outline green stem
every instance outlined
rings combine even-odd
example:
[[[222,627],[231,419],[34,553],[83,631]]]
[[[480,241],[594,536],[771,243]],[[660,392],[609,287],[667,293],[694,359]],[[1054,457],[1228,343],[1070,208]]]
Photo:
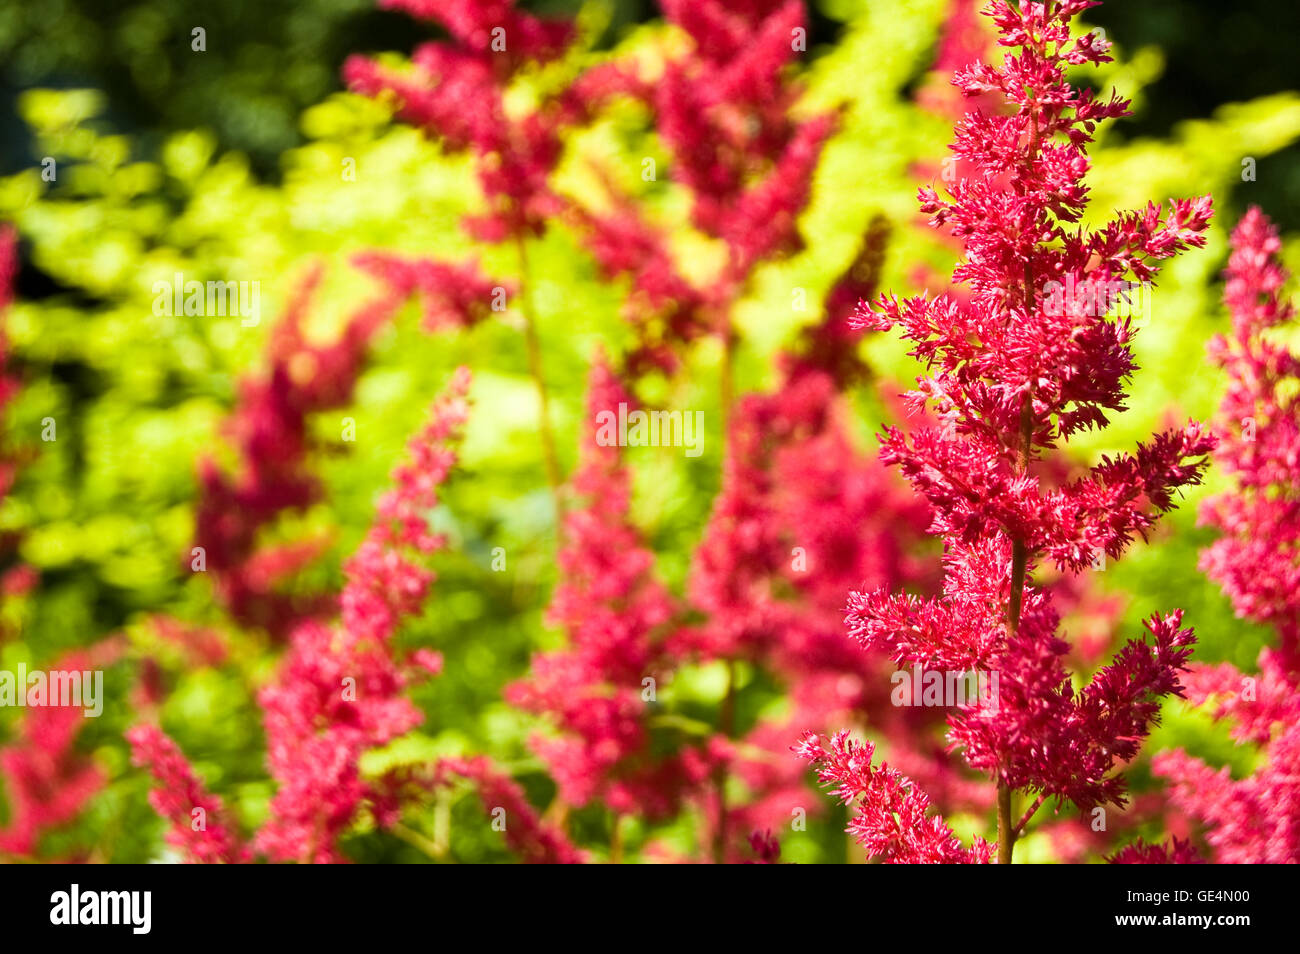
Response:
[[[529,296],[529,269],[525,238],[521,235],[516,235],[516,243],[520,274],[520,307],[523,319],[525,343],[530,372],[537,390],[539,401],[539,427],[545,471],[553,494],[556,515],[557,535],[563,537],[564,525],[563,480],[551,422],[549,395],[543,371],[542,353],[535,320]]]

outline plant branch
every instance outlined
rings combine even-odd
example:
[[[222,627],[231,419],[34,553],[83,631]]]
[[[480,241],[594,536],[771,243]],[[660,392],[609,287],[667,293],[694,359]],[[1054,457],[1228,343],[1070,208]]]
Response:
[[[1013,830],[1013,835],[1018,838],[1023,832],[1026,826],[1044,802],[1046,798],[1046,792],[1039,795],[1029,808],[1023,815]]]

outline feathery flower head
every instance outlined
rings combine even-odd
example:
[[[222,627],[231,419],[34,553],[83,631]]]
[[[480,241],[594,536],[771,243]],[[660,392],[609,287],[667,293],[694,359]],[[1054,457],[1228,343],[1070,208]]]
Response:
[[[1250,775],[1234,780],[1227,767],[1216,770],[1180,749],[1159,754],[1153,762],[1156,773],[1170,779],[1172,804],[1207,827],[1205,835],[1217,863],[1294,863],[1300,860],[1300,595],[1300,574],[1295,557],[1300,534],[1300,404],[1297,400],[1300,364],[1290,349],[1267,333],[1294,320],[1295,311],[1282,292],[1289,277],[1279,261],[1281,244],[1275,228],[1257,207],[1250,209],[1233,232],[1224,298],[1232,319],[1232,335],[1216,337],[1210,344],[1210,356],[1228,372],[1229,385],[1220,407],[1218,461],[1234,478],[1234,487],[1205,503],[1200,517],[1223,534],[1202,553],[1201,566],[1233,602],[1238,615],[1271,625],[1278,634],[1278,644],[1260,651],[1258,673],[1247,676],[1228,663],[1196,667],[1188,680],[1188,701],[1209,707],[1213,718],[1227,722],[1238,743],[1259,746],[1258,764]]]
[[[926,186],[919,195],[922,210],[961,242],[965,253],[952,278],[970,292],[900,300],[889,294],[858,310],[856,325],[884,331],[898,326],[926,371],[906,398],[912,412],[931,412],[937,422],[907,435],[892,427],[881,436],[881,460],[896,467],[933,509],[930,531],[945,538],[945,586],[938,600],[880,591],[852,594],[847,619],[851,637],[904,665],[999,674],[999,705],[968,704],[950,715],[949,742],[999,785],[1000,859],[1009,862],[1016,833],[1009,818],[1010,791],[1020,789],[1074,801],[1081,808],[1123,801],[1123,786],[1113,767],[1133,757],[1156,715],[1159,698],[1179,692],[1192,637],[1177,613],[1148,622],[1155,645],[1133,640],[1081,690],[1075,692],[1063,658],[1070,647],[1056,635],[1059,621],[1047,592],[1033,585],[1033,572],[1044,557],[1063,570],[1081,572],[1102,552],[1115,559],[1138,537],[1145,537],[1180,488],[1198,482],[1214,438],[1193,421],[1059,486],[1044,483],[1038,465],[1044,453],[1124,409],[1126,380],[1133,370],[1131,321],[1111,314],[1135,281],[1150,282],[1163,259],[1203,244],[1211,210],[1209,196],[1124,213],[1095,231],[1078,225],[1087,202],[1088,145],[1098,122],[1126,114],[1128,103],[1113,94],[1107,101],[1069,84],[1068,67],[1110,59],[1097,34],[1072,35],[1071,19],[1095,4],[1087,0],[1017,4],[994,0],[985,7],[1008,51],[999,65],[975,63],[958,70],[953,81],[968,97],[995,94],[1006,106],[1001,112],[970,111],[957,126],[953,152],[968,173],[951,184],[948,199]],[[865,830],[890,831],[885,802],[867,799],[855,824]],[[1062,295],[1063,287],[1107,289],[1106,296]],[[845,751],[860,775],[863,750]]]
[[[978,838],[971,848],[965,848],[941,818],[929,814],[929,798],[907,778],[883,763],[873,767],[874,745],[869,741],[859,743],[849,738],[847,731],[840,731],[826,741],[814,734],[807,734],[793,750],[800,756],[814,764],[819,782],[829,787],[841,803],[856,810],[848,830],[872,857],[887,863],[988,863],[991,845]]]
[[[1226,591],[1239,615],[1276,627],[1280,638],[1279,650],[1300,676],[1300,561],[1295,560],[1300,538],[1300,360],[1284,343],[1271,339],[1268,330],[1293,324],[1295,310],[1281,292],[1289,277],[1279,261],[1280,243],[1276,230],[1258,208],[1249,209],[1231,236],[1232,251],[1226,271],[1225,302],[1232,318],[1232,335],[1213,338],[1209,355],[1228,372],[1229,382],[1217,422],[1221,443],[1214,457],[1234,478],[1234,488],[1203,503],[1201,521],[1217,528],[1223,535],[1202,553],[1201,568]]]
[[[361,778],[358,762],[364,751],[387,743],[418,725],[423,717],[404,694],[410,669],[395,658],[391,641],[402,620],[419,612],[434,575],[417,561],[441,546],[441,539],[428,531],[427,515],[437,505],[437,491],[456,460],[451,447],[467,420],[469,371],[461,367],[432,409],[428,425],[409,443],[409,458],[392,471],[392,488],[381,497],[376,520],[362,544],[345,566],[346,582],[340,601],[341,619],[336,627],[311,619],[295,628],[276,680],[260,693],[267,739],[269,768],[280,786],[272,800],[271,820],[257,833],[256,846],[274,860],[342,861],[336,842],[366,798],[378,797]]]
[[[560,733],[559,738],[535,737],[532,745],[548,766],[566,803],[582,807],[598,797],[615,812],[663,817],[675,810],[686,778],[677,758],[652,756],[647,721],[652,708],[642,697],[644,677],[660,679],[671,669],[660,636],[677,611],[666,589],[653,577],[653,555],[629,520],[630,478],[619,446],[600,441],[600,416],[633,401],[602,355],[597,355],[590,372],[581,456],[570,485],[580,505],[567,513],[565,542],[558,559],[562,574],[547,614],[548,623],[565,628],[570,640],[564,649],[534,656],[529,677],[507,688],[506,698],[519,707],[549,716]]]
[[[587,855],[572,845],[561,831],[543,821],[528,802],[522,789],[507,775],[495,768],[484,755],[468,758],[450,758],[439,761],[437,770],[441,779],[453,775],[463,777],[475,786],[486,813],[504,810],[506,843],[526,864],[581,864],[587,861]]]
[[[147,767],[157,783],[150,791],[149,800],[155,811],[169,823],[167,842],[177,849],[187,861],[195,863],[242,863],[250,859],[233,828],[224,819],[224,808],[220,799],[206,791],[177,745],[155,725],[139,725],[128,731],[126,737],[132,748],[132,764],[138,767]]]

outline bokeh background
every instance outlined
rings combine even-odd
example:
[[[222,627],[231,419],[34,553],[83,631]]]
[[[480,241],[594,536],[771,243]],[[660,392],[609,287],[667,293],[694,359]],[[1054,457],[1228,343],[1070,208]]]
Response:
[[[452,258],[476,253],[489,273],[510,273],[511,251],[474,246],[458,226],[475,195],[471,169],[370,101],[345,92],[338,70],[349,53],[408,52],[438,30],[360,0],[54,0],[9,3],[0,10],[0,216],[19,228],[22,269],[6,330],[24,388],[8,412],[6,444],[26,451],[16,486],[0,506],[7,561],[36,567],[40,586],[4,605],[0,668],[37,664],[120,631],[139,653],[167,654],[148,621],[157,612],[221,626],[208,581],[185,565],[194,530],[197,458],[222,447],[221,423],[236,402],[239,374],[258,366],[268,332],[312,262],[325,268],[312,319],[323,338],[374,289],[347,259],[368,247]],[[496,753],[544,806],[548,784],[524,744],[535,723],[501,701],[501,687],[527,670],[529,654],[563,639],[541,619],[554,577],[554,517],[535,428],[536,400],[519,334],[507,324],[487,323],[466,336],[424,334],[414,303],[377,340],[348,411],[313,419],[325,501],[273,530],[285,539],[319,535],[329,546],[299,581],[307,589],[338,588],[341,562],[368,528],[374,498],[436,391],[461,362],[476,367],[475,405],[462,468],[435,519],[453,542],[437,559],[436,600],[401,638],[445,653],[446,674],[417,693],[427,726],[381,762],[476,750]],[[1115,2],[1087,15],[1116,45],[1116,62],[1088,79],[1135,99],[1137,115],[1103,130],[1094,154],[1093,216],[1163,198],[1212,192],[1219,213],[1206,249],[1181,257],[1163,275],[1141,338],[1130,412],[1070,449],[1080,461],[1130,447],[1172,418],[1211,417],[1224,382],[1203,357],[1208,336],[1227,325],[1220,298],[1227,230],[1249,203],[1261,204],[1288,235],[1300,227],[1300,65],[1290,48],[1300,31],[1300,5],[1264,0]],[[818,0],[812,4],[804,108],[844,108],[842,127],[827,145],[801,225],[805,250],[761,268],[736,315],[742,335],[736,385],[744,392],[772,384],[772,355],[815,315],[791,313],[789,288],[806,286],[814,303],[845,270],[873,216],[894,222],[881,285],[910,292],[922,266],[946,276],[954,252],[914,227],[916,166],[943,158],[951,123],[918,107],[913,95],[928,77],[946,7],[944,0]],[[254,687],[276,658],[257,632],[234,633],[234,662],[218,668],[165,664],[164,726],[251,828],[271,796]],[[1149,613],[1182,605],[1199,636],[1198,659],[1250,667],[1269,633],[1235,618],[1224,596],[1197,571],[1197,551],[1211,538],[1194,520],[1197,500],[1223,485],[1214,473],[1150,542],[1099,574],[1098,584],[1122,602],[1119,630],[1132,634]],[[602,280],[574,237],[557,228],[536,244],[534,297],[564,469],[574,466],[587,363],[597,342],[624,342],[620,286]],[[85,727],[77,744],[105,768],[107,786],[73,822],[47,835],[42,855],[130,863],[166,857],[143,777],[129,767],[121,735],[133,719],[126,663],[109,675],[106,714]],[[668,583],[680,591],[719,482],[722,441],[714,429],[697,460],[634,449],[635,509]],[[260,278],[262,322],[154,317],[152,282],[176,273]],[[663,26],[649,1],[524,3],[535,13],[583,13],[594,26],[593,59],[643,44]],[[618,115],[584,132],[584,147],[621,166],[644,200],[672,213],[682,202],[671,183],[639,183],[634,170],[658,146],[631,116]],[[1250,758],[1202,715],[1175,704],[1153,739],[1243,770]],[[843,817],[832,812],[782,845],[784,860],[844,860]],[[672,398],[717,420],[717,353],[701,348]],[[467,804],[456,807],[461,860],[505,860],[500,844]],[[905,382],[915,373],[898,342],[881,337],[861,346],[880,377]],[[889,410],[874,385],[854,395],[856,437],[865,449]],[[411,845],[359,832],[349,845],[358,860],[420,860]],[[679,691],[716,703],[718,674],[704,666]],[[558,176],[575,193],[592,187],[576,164]],[[779,695],[757,686],[743,703],[757,713]],[[341,417],[356,418],[356,444],[339,444]],[[45,416],[60,422],[57,442],[38,441]],[[207,52],[190,51],[191,27],[207,29]],[[509,553],[509,573],[491,571],[493,547]],[[688,850],[690,826],[660,835]],[[1031,836],[1022,848],[1029,859],[1051,856]],[[57,181],[41,179],[42,158],[57,159]],[[357,159],[357,182],[338,175],[346,157]],[[0,743],[18,715],[0,710]],[[1300,266],[1300,246],[1287,237],[1287,261]],[[1254,181],[1242,179],[1244,158],[1256,160]]]

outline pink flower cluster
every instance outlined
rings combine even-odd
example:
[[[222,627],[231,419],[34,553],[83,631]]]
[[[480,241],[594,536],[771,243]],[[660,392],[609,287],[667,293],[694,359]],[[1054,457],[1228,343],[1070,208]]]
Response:
[[[763,0],[741,3],[718,0],[663,0],[664,15],[694,40],[695,55],[668,63],[662,79],[653,86],[652,103],[659,133],[674,156],[673,176],[692,191],[694,223],[702,230],[726,241],[730,251],[729,281],[745,275],[758,260],[801,247],[795,218],[806,202],[811,178],[824,142],[833,127],[832,116],[820,116],[800,122],[792,118],[790,108],[799,91],[781,75],[802,49],[796,40],[807,29],[801,0]]]
[[[298,621],[326,609],[324,598],[296,599],[278,592],[276,585],[318,555],[324,544],[315,540],[263,549],[258,543],[259,532],[285,511],[303,509],[318,499],[320,490],[308,464],[308,414],[347,403],[369,339],[382,322],[388,307],[376,306],[355,317],[338,341],[322,347],[307,342],[302,322],[321,273],[317,267],[307,275],[270,339],[266,374],[244,377],[239,386],[238,404],[226,427],[239,459],[235,472],[227,473],[209,456],[199,463],[200,497],[195,514],[195,545],[203,549],[204,570],[212,575],[217,595],[233,618],[243,626],[260,626],[282,640]]]
[[[148,767],[158,785],[150,793],[150,803],[158,814],[169,823],[168,841],[189,861],[196,863],[241,863],[248,860],[248,851],[225,818],[225,809],[220,799],[207,792],[174,742],[155,726],[141,725],[128,731],[126,737],[132,748],[132,761],[134,765]]]
[[[468,369],[461,368],[432,410],[429,425],[409,443],[410,459],[393,470],[393,487],[379,499],[377,520],[353,557],[346,564],[339,625],[333,628],[312,619],[295,630],[275,683],[263,690],[258,699],[263,708],[270,770],[280,787],[272,801],[271,818],[258,835],[257,847],[273,860],[340,861],[336,840],[370,792],[358,768],[360,755],[416,727],[423,717],[404,694],[407,677],[395,656],[392,640],[400,621],[419,612],[434,575],[417,560],[441,547],[442,539],[429,530],[428,515],[437,504],[437,491],[456,460],[452,446],[467,419]]]
[[[1278,635],[1278,646],[1265,648],[1259,656],[1259,673],[1247,676],[1228,663],[1196,667],[1188,682],[1188,700],[1212,707],[1213,718],[1229,722],[1234,739],[1261,749],[1256,769],[1245,777],[1233,780],[1227,767],[1216,770],[1181,750],[1162,753],[1154,761],[1155,771],[1169,780],[1173,805],[1206,826],[1205,836],[1217,863],[1300,863],[1300,583],[1294,555],[1300,538],[1300,362],[1290,348],[1269,335],[1271,330],[1294,325],[1295,310],[1281,293],[1288,277],[1279,261],[1280,243],[1276,230],[1258,208],[1250,209],[1233,232],[1224,299],[1232,318],[1232,334],[1213,339],[1209,353],[1228,372],[1229,384],[1220,409],[1220,442],[1214,458],[1234,479],[1233,488],[1205,502],[1201,517],[1223,535],[1202,553],[1202,567],[1232,600],[1238,615],[1272,626]]]
[[[1288,277],[1278,260],[1281,245],[1276,231],[1258,208],[1251,208],[1232,235],[1232,252],[1226,274],[1225,301],[1232,317],[1232,335],[1212,338],[1209,356],[1228,373],[1228,386],[1220,410],[1221,443],[1215,461],[1234,478],[1234,488],[1205,502],[1201,519],[1224,534],[1202,554],[1202,569],[1225,590],[1239,614],[1277,628],[1284,665],[1300,673],[1300,568],[1293,556],[1300,547],[1300,489],[1295,478],[1300,471],[1300,406],[1295,389],[1300,380],[1300,360],[1290,348],[1269,336],[1270,329],[1291,326],[1296,312],[1280,293]]]
[[[195,517],[195,545],[203,548],[206,573],[212,574],[217,595],[231,616],[243,626],[263,628],[283,641],[299,622],[329,611],[333,600],[324,594],[287,594],[279,589],[286,579],[318,557],[328,542],[316,538],[263,547],[258,535],[285,512],[302,511],[319,500],[321,491],[311,465],[310,415],[345,406],[351,400],[356,380],[364,368],[370,341],[413,292],[422,293],[427,330],[470,326],[488,313],[496,284],[480,275],[475,264],[447,265],[375,253],[358,255],[354,263],[383,282],[383,292],[352,314],[339,337],[325,345],[311,341],[304,322],[322,271],[314,267],[302,282],[268,342],[265,372],[242,379],[235,411],[225,425],[239,462],[233,472],[226,472],[209,456],[198,465],[201,494]]]
[[[495,769],[484,755],[469,758],[440,760],[437,767],[438,779],[445,783],[450,776],[459,776],[474,784],[486,813],[503,812],[505,842],[525,863],[542,864],[579,864],[587,862],[587,855],[572,845],[562,831],[542,820],[528,802],[521,788],[508,776]]]
[[[471,151],[489,211],[466,221],[467,227],[481,240],[496,242],[542,232],[547,219],[563,210],[563,202],[551,189],[547,180],[561,153],[559,130],[584,116],[590,96],[601,96],[604,82],[598,73],[549,100],[520,120],[507,113],[504,94],[512,78],[527,64],[548,62],[562,55],[575,35],[568,21],[544,20],[516,10],[514,0],[381,0],[381,7],[404,10],[416,17],[437,22],[451,35],[448,41],[424,43],[415,50],[409,72],[392,69],[361,56],[350,57],[344,65],[344,80],[357,92],[394,101],[401,118],[439,137],[448,151]]]
[[[599,799],[615,813],[664,818],[676,810],[682,789],[691,781],[689,767],[678,758],[660,759],[651,754],[648,718],[654,707],[644,694],[646,678],[655,686],[674,665],[666,656],[663,635],[680,610],[653,574],[654,557],[629,521],[630,477],[618,446],[603,446],[598,440],[597,416],[632,401],[603,358],[598,357],[591,370],[587,400],[588,412],[579,467],[570,480],[571,493],[581,504],[567,514],[565,542],[558,559],[562,576],[552,598],[546,621],[567,631],[570,640],[565,650],[533,656],[530,677],[507,688],[506,699],[524,709],[553,716],[561,737],[534,739],[534,747],[548,766],[565,802],[578,807]]]
[[[392,472],[393,487],[380,498],[376,522],[345,567],[346,583],[339,600],[340,621],[332,626],[314,618],[300,622],[293,631],[275,681],[258,695],[264,715],[270,773],[280,787],[272,799],[270,817],[253,841],[257,851],[276,861],[336,862],[344,859],[337,845],[340,834],[351,825],[364,802],[371,801],[382,823],[391,820],[392,802],[388,792],[372,785],[360,775],[359,756],[418,726],[423,717],[404,693],[410,681],[440,671],[441,659],[429,650],[419,651],[403,663],[395,655],[392,638],[403,619],[419,613],[434,575],[420,561],[442,545],[442,538],[429,530],[428,515],[438,504],[438,490],[456,461],[453,445],[467,420],[470,373],[462,367],[431,411],[429,424],[409,443],[409,458]],[[194,808],[215,808],[195,783],[175,784],[193,778],[177,748],[154,730],[138,729],[132,737],[137,760],[171,791],[153,796],[156,809],[173,824],[173,841],[201,861],[217,852],[210,833],[195,840],[180,825]]]
[[[862,326],[885,331],[898,325],[927,371],[907,397],[913,411],[931,410],[938,422],[907,435],[892,427],[882,437],[882,460],[897,467],[934,510],[930,531],[945,538],[945,593],[936,600],[878,590],[852,596],[848,613],[849,634],[901,664],[956,671],[985,670],[1000,675],[998,705],[971,703],[950,716],[949,743],[998,785],[999,860],[1010,862],[1015,837],[1044,798],[1070,799],[1082,809],[1123,800],[1123,780],[1112,771],[1134,755],[1164,696],[1177,693],[1192,638],[1177,613],[1148,622],[1155,645],[1134,639],[1080,691],[1073,688],[1049,594],[1032,584],[1035,567],[1046,557],[1060,569],[1083,570],[1101,552],[1115,558],[1172,506],[1176,489],[1197,482],[1213,440],[1192,422],[1061,486],[1045,485],[1034,466],[1042,453],[1123,409],[1124,382],[1133,370],[1130,325],[1070,300],[1062,310],[1046,307],[1048,282],[1150,281],[1160,260],[1203,243],[1210,212],[1209,198],[1174,201],[1165,215],[1153,204],[1094,231],[1077,227],[1086,202],[1087,145],[1098,121],[1124,115],[1128,103],[1078,91],[1065,80],[1068,66],[1106,61],[1105,46],[1094,34],[1071,35],[1070,21],[1094,3],[1082,0],[1014,5],[995,0],[986,7],[1008,52],[1000,66],[978,63],[958,71],[954,82],[967,96],[995,93],[1010,106],[1004,114],[969,113],[958,125],[953,151],[973,172],[952,184],[947,201],[929,187],[920,190],[921,209],[963,242],[965,255],[952,277],[969,288],[969,297],[884,298],[859,313]],[[879,845],[884,812],[892,802],[866,799],[854,828]],[[1020,823],[1013,826],[1012,793],[1020,789],[1040,796]],[[849,769],[807,744],[803,751],[838,779]],[[891,860],[930,860],[936,856],[925,846],[902,846]]]
[[[27,708],[17,731],[8,744],[0,749],[0,776],[5,784],[10,816],[7,825],[0,829],[0,855],[28,856],[34,854],[42,835],[73,820],[103,787],[106,780],[103,770],[75,745],[77,736],[87,721],[80,706],[51,705]],[[88,648],[64,655],[47,668],[48,673],[73,672],[110,665],[122,655],[123,642],[110,637]]]
[[[816,766],[819,781],[834,788],[832,793],[845,805],[856,811],[848,829],[872,856],[888,863],[988,863],[992,846],[980,839],[968,850],[940,818],[929,814],[929,798],[906,778],[883,762],[878,766],[871,765],[875,747],[870,742],[858,743],[849,738],[846,731],[835,733],[826,745],[817,735],[809,734],[795,748],[796,752]]]
[[[571,215],[584,230],[587,244],[607,276],[630,275],[632,287],[623,314],[637,330],[639,343],[625,361],[634,377],[654,367],[670,373],[678,367],[681,346],[709,332],[730,340],[730,307],[743,291],[751,271],[761,260],[794,252],[802,247],[796,220],[809,198],[812,175],[835,121],[827,114],[797,122],[790,111],[800,89],[784,75],[806,42],[805,12],[801,0],[778,0],[738,3],[725,0],[663,0],[665,17],[684,31],[694,44],[690,55],[670,59],[655,82],[643,82],[616,64],[600,69],[604,97],[626,91],[650,106],[658,135],[671,154],[670,175],[690,192],[692,224],[726,244],[729,258],[723,271],[703,289],[686,280],[677,269],[663,232],[631,203],[615,196],[612,211],[599,213],[577,208]]]

